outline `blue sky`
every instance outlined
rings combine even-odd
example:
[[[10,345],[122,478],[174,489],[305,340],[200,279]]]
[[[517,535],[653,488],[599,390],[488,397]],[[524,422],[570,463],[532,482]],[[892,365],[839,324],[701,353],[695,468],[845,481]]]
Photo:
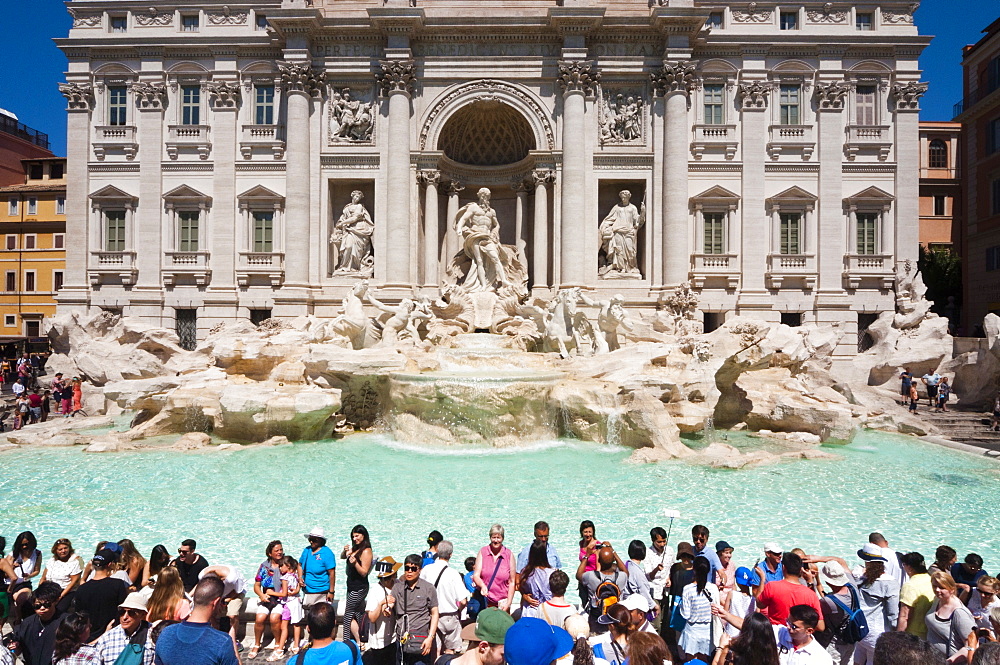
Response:
[[[0,106],[14,112],[24,124],[49,134],[53,150],[60,155],[65,154],[65,103],[55,85],[63,79],[66,63],[61,53],[52,42],[52,38],[66,35],[71,24],[62,0],[0,0],[0,26],[4,27],[5,46],[0,53]],[[924,0],[916,16],[921,34],[932,34],[936,37],[921,59],[925,80],[932,84],[922,103],[922,120],[951,119],[952,105],[961,98],[961,50],[964,45],[978,41],[981,31],[1000,15],[1000,2],[996,0]]]

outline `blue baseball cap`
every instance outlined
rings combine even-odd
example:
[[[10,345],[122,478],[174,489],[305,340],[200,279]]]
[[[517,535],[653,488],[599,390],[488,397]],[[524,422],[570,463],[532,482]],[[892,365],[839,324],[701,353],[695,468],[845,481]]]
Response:
[[[736,569],[735,578],[736,583],[743,586],[753,587],[759,585],[760,581],[759,576],[752,570],[746,567],[740,567]]]
[[[547,665],[569,653],[574,645],[574,640],[566,630],[550,625],[542,619],[534,618],[522,618],[507,630],[505,637],[504,652],[507,665]]]

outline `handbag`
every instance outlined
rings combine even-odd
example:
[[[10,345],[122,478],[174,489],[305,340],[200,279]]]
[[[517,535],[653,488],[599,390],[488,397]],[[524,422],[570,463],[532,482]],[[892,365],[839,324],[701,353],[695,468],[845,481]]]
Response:
[[[680,602],[674,602],[669,623],[669,627],[676,632],[682,632],[688,623],[681,614],[680,611]]]
[[[470,619],[475,619],[479,612],[487,607],[487,600],[478,588],[473,594],[468,607],[468,614]],[[489,592],[498,572],[500,564],[503,558],[502,552],[498,558],[492,574],[487,584],[487,593]],[[476,602],[477,608],[473,611],[472,606]]]

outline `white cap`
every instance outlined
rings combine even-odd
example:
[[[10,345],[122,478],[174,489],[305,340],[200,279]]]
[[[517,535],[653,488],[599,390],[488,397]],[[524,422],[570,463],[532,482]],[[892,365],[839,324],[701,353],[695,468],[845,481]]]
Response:
[[[645,597],[637,593],[632,593],[619,603],[628,610],[636,610],[644,612],[648,612],[650,610],[648,602]]]
[[[764,551],[777,554],[783,554],[783,550],[780,545],[774,542],[770,542],[764,545]]]

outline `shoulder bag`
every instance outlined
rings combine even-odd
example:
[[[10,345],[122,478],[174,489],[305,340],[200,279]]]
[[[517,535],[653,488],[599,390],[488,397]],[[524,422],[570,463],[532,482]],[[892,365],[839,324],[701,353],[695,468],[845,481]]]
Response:
[[[481,591],[478,588],[472,595],[472,602],[469,603],[469,609],[468,614],[471,619],[475,619],[479,611],[487,607],[487,599],[483,596]],[[503,560],[503,549],[497,560],[491,576],[487,584],[487,594],[490,590],[498,572],[500,565]],[[474,601],[479,607],[474,613],[471,607]]]

